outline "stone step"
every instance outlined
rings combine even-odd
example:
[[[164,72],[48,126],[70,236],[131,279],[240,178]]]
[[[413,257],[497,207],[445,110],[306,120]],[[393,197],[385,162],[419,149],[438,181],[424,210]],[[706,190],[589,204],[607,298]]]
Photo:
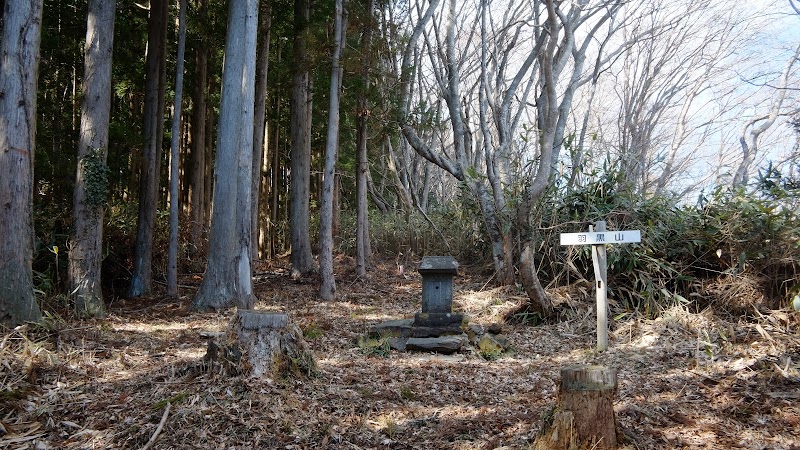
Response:
[[[412,336],[412,327],[414,323],[414,319],[402,319],[398,320],[392,320],[379,323],[371,326],[368,331],[368,336],[374,338],[384,336],[400,337],[404,338]]]
[[[451,354],[456,352],[462,348],[467,339],[465,335],[458,335],[456,336],[428,337],[426,338],[409,338],[406,342],[405,349],[408,351],[420,351],[433,352],[445,354]]]

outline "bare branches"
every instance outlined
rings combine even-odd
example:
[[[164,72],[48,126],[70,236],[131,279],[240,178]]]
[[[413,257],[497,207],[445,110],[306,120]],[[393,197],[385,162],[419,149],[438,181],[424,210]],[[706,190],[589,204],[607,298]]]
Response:
[[[800,0],[788,0],[791,7],[799,16],[800,14]]]
[[[762,134],[768,130],[782,113],[782,106],[787,93],[787,89],[789,78],[793,65],[797,62],[800,57],[800,46],[799,44],[794,53],[789,59],[786,64],[779,80],[779,86],[775,93],[769,113],[764,116],[754,118],[747,122],[744,127],[740,138],[740,142],[742,149],[742,160],[737,170],[733,180],[733,185],[745,185],[748,180],[749,170],[758,152],[759,140]]]

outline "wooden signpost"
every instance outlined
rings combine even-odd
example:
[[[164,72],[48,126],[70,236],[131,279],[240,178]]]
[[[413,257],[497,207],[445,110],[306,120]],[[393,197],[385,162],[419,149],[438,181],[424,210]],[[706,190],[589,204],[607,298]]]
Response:
[[[607,275],[606,244],[631,243],[641,242],[641,234],[639,230],[614,231],[606,231],[606,221],[597,221],[594,227],[590,225],[588,233],[560,233],[560,245],[592,245],[592,257],[596,283],[597,311],[597,351],[605,351],[608,347],[608,324]]]

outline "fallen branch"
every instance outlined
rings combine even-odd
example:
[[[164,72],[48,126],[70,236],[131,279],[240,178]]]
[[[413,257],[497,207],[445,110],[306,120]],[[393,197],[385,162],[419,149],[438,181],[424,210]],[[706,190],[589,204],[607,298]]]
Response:
[[[150,448],[155,442],[163,428],[171,408],[171,403],[167,402],[163,415],[158,426],[149,440],[140,450],[146,450]]]

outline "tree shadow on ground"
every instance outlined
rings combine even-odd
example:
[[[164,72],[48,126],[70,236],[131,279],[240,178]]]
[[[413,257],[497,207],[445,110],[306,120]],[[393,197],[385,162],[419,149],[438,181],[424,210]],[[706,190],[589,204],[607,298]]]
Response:
[[[396,352],[384,357],[368,356],[355,343],[355,337],[381,319],[410,317],[419,307],[419,279],[374,275],[369,279],[341,276],[337,301],[318,302],[312,280],[294,280],[279,274],[258,284],[259,308],[285,311],[305,331],[321,374],[313,379],[268,377],[256,381],[210,369],[202,362],[207,342],[201,332],[224,332],[234,312],[211,314],[188,313],[189,297],[112,303],[108,319],[62,323],[56,333],[14,331],[3,334],[0,370],[4,385],[0,418],[7,432],[0,444],[25,448],[140,448],[153,436],[169,401],[170,410],[158,439],[156,448],[332,448],[454,449],[529,448],[537,436],[542,416],[554,405],[560,367],[576,364],[599,364],[618,368],[620,385],[615,406],[623,448],[796,448],[800,447],[798,366],[800,351],[796,317],[779,332],[765,324],[730,324],[716,318],[690,314],[651,321],[632,319],[615,324],[609,352],[595,353],[591,314],[576,314],[572,319],[540,326],[510,325],[503,327],[514,351],[489,361],[472,348],[450,357]],[[506,289],[488,289],[466,277],[457,281],[456,307],[469,313],[475,323],[491,323],[519,303]],[[590,302],[575,307],[589,312]],[[735,325],[734,337],[726,330]]]

